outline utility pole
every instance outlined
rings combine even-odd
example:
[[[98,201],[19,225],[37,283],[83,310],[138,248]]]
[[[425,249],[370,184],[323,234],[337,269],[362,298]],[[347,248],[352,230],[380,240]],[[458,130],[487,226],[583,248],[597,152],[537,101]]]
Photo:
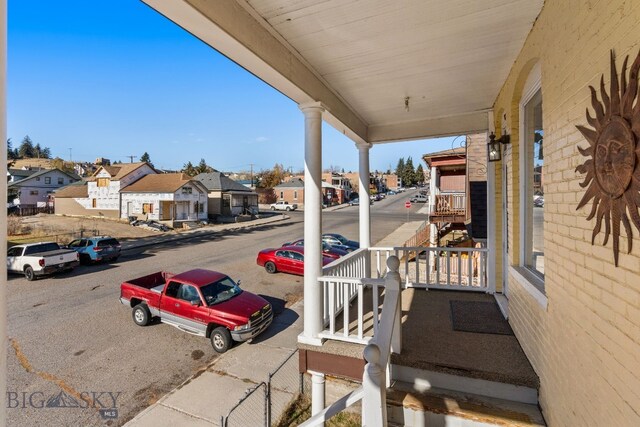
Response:
[[[127,156],[123,156],[126,157],[130,158],[130,163],[133,163],[133,161],[136,157],[137,159],[137,156],[131,155]]]
[[[251,184],[251,188],[253,188],[253,165],[255,164],[251,163],[250,166],[250,170]]]

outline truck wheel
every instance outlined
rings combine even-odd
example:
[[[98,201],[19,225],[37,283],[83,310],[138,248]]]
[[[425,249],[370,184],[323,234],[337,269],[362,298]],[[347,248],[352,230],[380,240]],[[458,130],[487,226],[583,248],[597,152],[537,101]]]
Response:
[[[144,326],[148,325],[151,318],[151,315],[148,308],[145,304],[139,304],[134,307],[132,312],[132,316],[135,323],[139,326]]]
[[[224,327],[216,327],[211,333],[210,339],[213,349],[218,353],[223,353],[227,351],[231,347],[232,341],[231,336],[228,330]]]
[[[290,211],[291,209],[292,208],[288,207],[287,206],[286,211]]]
[[[35,274],[33,268],[30,266],[26,266],[24,270],[25,278],[29,281],[33,281],[35,278]]]
[[[277,209],[273,206],[272,205],[270,209],[273,211],[274,211]]]
[[[268,274],[274,274],[277,270],[275,264],[272,262],[267,262],[264,267]]]

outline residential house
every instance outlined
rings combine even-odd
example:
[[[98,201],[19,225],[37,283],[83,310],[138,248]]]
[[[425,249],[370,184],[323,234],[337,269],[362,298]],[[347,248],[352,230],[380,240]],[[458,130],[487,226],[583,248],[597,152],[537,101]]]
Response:
[[[632,426],[640,425],[640,335],[640,241],[631,232],[638,224],[638,66],[640,3],[636,0],[591,1],[527,0],[456,2],[442,0],[395,2],[385,0],[318,2],[268,1],[227,1],[223,2],[142,0],[298,104],[305,124],[305,213],[304,332],[299,336],[300,370],[312,376],[311,426],[321,424],[331,415],[356,402],[361,402],[364,426],[434,422],[440,425],[512,424],[524,419],[537,424],[565,426],[601,425]],[[370,177],[369,152],[375,144],[476,133],[510,135],[487,168],[487,247],[469,250],[480,254],[482,261],[472,277],[460,277],[446,263],[437,275],[426,275],[418,262],[409,270],[403,248],[377,248],[372,245],[369,203],[359,204],[360,249],[330,266],[323,267],[321,249],[321,165],[323,120],[356,143],[360,177]],[[359,378],[363,384],[326,409],[325,390],[333,377]],[[534,176],[537,166],[543,179],[544,207],[533,206]],[[612,143],[617,155],[605,158],[624,179],[611,178],[611,166],[596,168],[592,156],[610,156]],[[479,304],[494,310],[497,302],[508,322],[479,315]],[[369,267],[371,260],[397,252],[404,262],[391,255],[386,265]],[[413,252],[431,252],[452,253],[452,248],[422,248]],[[622,237],[630,243],[619,252],[620,220],[625,225]],[[361,199],[369,195],[369,186],[359,185]],[[473,315],[467,323],[454,313]],[[480,334],[477,326],[494,331]],[[447,290],[425,292],[415,288]],[[603,217],[609,226],[600,230]]]
[[[297,204],[300,209],[304,209],[305,197],[305,188],[303,180],[299,178],[293,178],[274,187],[274,191],[277,199],[277,201],[286,201],[292,204]]]
[[[126,163],[108,166],[100,166],[92,176],[86,180],[86,191],[75,188],[68,191],[60,191],[55,193],[56,203],[56,214],[88,216],[97,216],[115,218],[122,218],[124,212],[121,200],[120,190],[145,176],[149,174],[156,174],[155,170],[148,163],[139,162],[137,163]]]
[[[7,191],[11,202],[16,205],[25,206],[44,206],[50,201],[49,199],[55,190],[79,180],[79,178],[73,174],[57,169],[45,169],[37,171],[24,171],[31,173],[25,174],[16,171],[11,177],[15,180],[9,182]],[[16,179],[21,176],[23,179]]]
[[[203,220],[208,218],[207,188],[199,181],[183,173],[172,173],[170,174],[147,174],[130,184],[120,189],[122,201],[121,218],[135,217],[168,222],[172,227],[184,222]]]
[[[442,238],[452,231],[457,230],[465,230],[467,200],[466,189],[466,170],[467,160],[465,147],[459,147],[423,155],[423,159],[427,165],[430,171],[429,196],[429,204],[430,242],[431,246],[440,246]],[[487,155],[483,150],[483,156]]]
[[[208,190],[208,213],[209,217],[214,217],[218,215],[227,216],[236,216],[244,214],[255,214],[259,212],[258,203],[258,194],[246,186],[233,180],[220,172],[213,172],[209,173],[202,173],[194,177],[194,179],[201,182]]]
[[[351,194],[353,190],[351,182],[343,173],[329,172],[322,174],[323,187],[327,190],[323,190],[325,201],[333,205],[345,203],[351,199]],[[325,186],[324,182],[330,185],[331,186]]]
[[[9,168],[7,172],[7,182],[8,184],[16,182],[25,178],[39,171],[41,169],[17,169]]]

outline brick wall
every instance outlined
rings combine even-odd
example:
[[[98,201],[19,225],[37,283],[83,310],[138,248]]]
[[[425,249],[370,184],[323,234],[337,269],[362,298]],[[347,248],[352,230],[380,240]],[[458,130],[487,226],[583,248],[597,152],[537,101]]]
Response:
[[[586,125],[585,108],[592,110],[588,85],[598,87],[601,74],[609,93],[609,50],[614,48],[619,73],[625,55],[635,57],[640,47],[640,1],[629,0],[593,1],[547,0],[494,105],[496,134],[506,130],[511,136],[512,143],[502,155],[509,172],[503,178],[500,163],[496,164],[496,212],[502,212],[502,178],[506,179],[508,186],[508,235],[511,265],[519,263],[519,104],[524,84],[534,64],[538,62],[541,68],[545,159],[545,292],[547,304],[542,304],[516,274],[510,274],[508,288],[510,323],[541,381],[540,404],[549,425],[570,426],[588,425],[603,426],[640,425],[640,239],[635,237],[632,254],[626,254],[626,236],[623,229],[619,267],[614,267],[611,240],[602,248],[603,232],[597,237],[595,246],[591,246],[591,235],[595,221],[585,221],[591,204],[577,212],[576,207],[585,190],[578,185],[585,178],[573,170],[587,159],[580,155],[575,146],[587,147],[587,143],[574,126]],[[497,246],[500,253],[503,227],[502,218],[497,217]]]

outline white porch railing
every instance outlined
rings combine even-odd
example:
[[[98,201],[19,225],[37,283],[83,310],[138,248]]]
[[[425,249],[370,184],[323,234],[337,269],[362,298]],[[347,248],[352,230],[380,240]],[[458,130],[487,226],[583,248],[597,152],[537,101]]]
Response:
[[[382,281],[367,279],[370,264],[368,249],[359,249],[331,263],[323,268],[323,276],[318,279],[324,289],[323,319],[326,329],[320,334],[321,338],[331,339],[364,344],[368,342],[373,333],[365,335],[364,320],[364,307],[365,303],[364,288],[369,285],[373,288],[372,307],[378,307],[379,286]],[[356,297],[357,320],[357,327],[352,329],[350,325],[352,302]],[[377,330],[377,322],[373,322],[373,328]],[[341,315],[343,324],[338,324]]]
[[[375,255],[375,269],[377,277],[381,277],[385,272],[384,264],[390,255],[395,255],[401,260],[400,273],[404,288],[412,287],[421,288],[475,291],[492,293],[496,290],[493,283],[489,283],[487,279],[487,268],[488,248],[413,247],[405,247],[385,248],[381,247],[369,249]]]
[[[407,247],[380,247],[368,249],[359,249],[327,265],[323,270],[323,276],[318,279],[324,290],[323,316],[325,329],[318,335],[322,338],[363,344],[367,344],[378,331],[382,280],[388,270],[386,264],[389,257],[396,256],[401,260],[399,271],[403,288],[420,288],[458,290],[484,292],[493,292],[493,284],[488,284],[486,267],[488,250],[484,248]],[[373,278],[367,278],[368,262],[373,262],[374,267]],[[371,292],[364,292],[370,288]],[[355,314],[351,310],[358,310]]]
[[[399,260],[393,255],[387,260],[388,270],[385,279],[375,281],[385,288],[385,300],[374,338],[364,349],[364,357],[367,362],[364,369],[362,385],[354,391],[344,396],[333,404],[313,416],[300,426],[307,427],[320,425],[333,416],[362,399],[362,421],[364,426],[382,427],[387,425],[386,397],[386,390],[388,386],[390,354],[392,350],[397,353],[401,352],[400,319],[400,277],[398,273]]]

